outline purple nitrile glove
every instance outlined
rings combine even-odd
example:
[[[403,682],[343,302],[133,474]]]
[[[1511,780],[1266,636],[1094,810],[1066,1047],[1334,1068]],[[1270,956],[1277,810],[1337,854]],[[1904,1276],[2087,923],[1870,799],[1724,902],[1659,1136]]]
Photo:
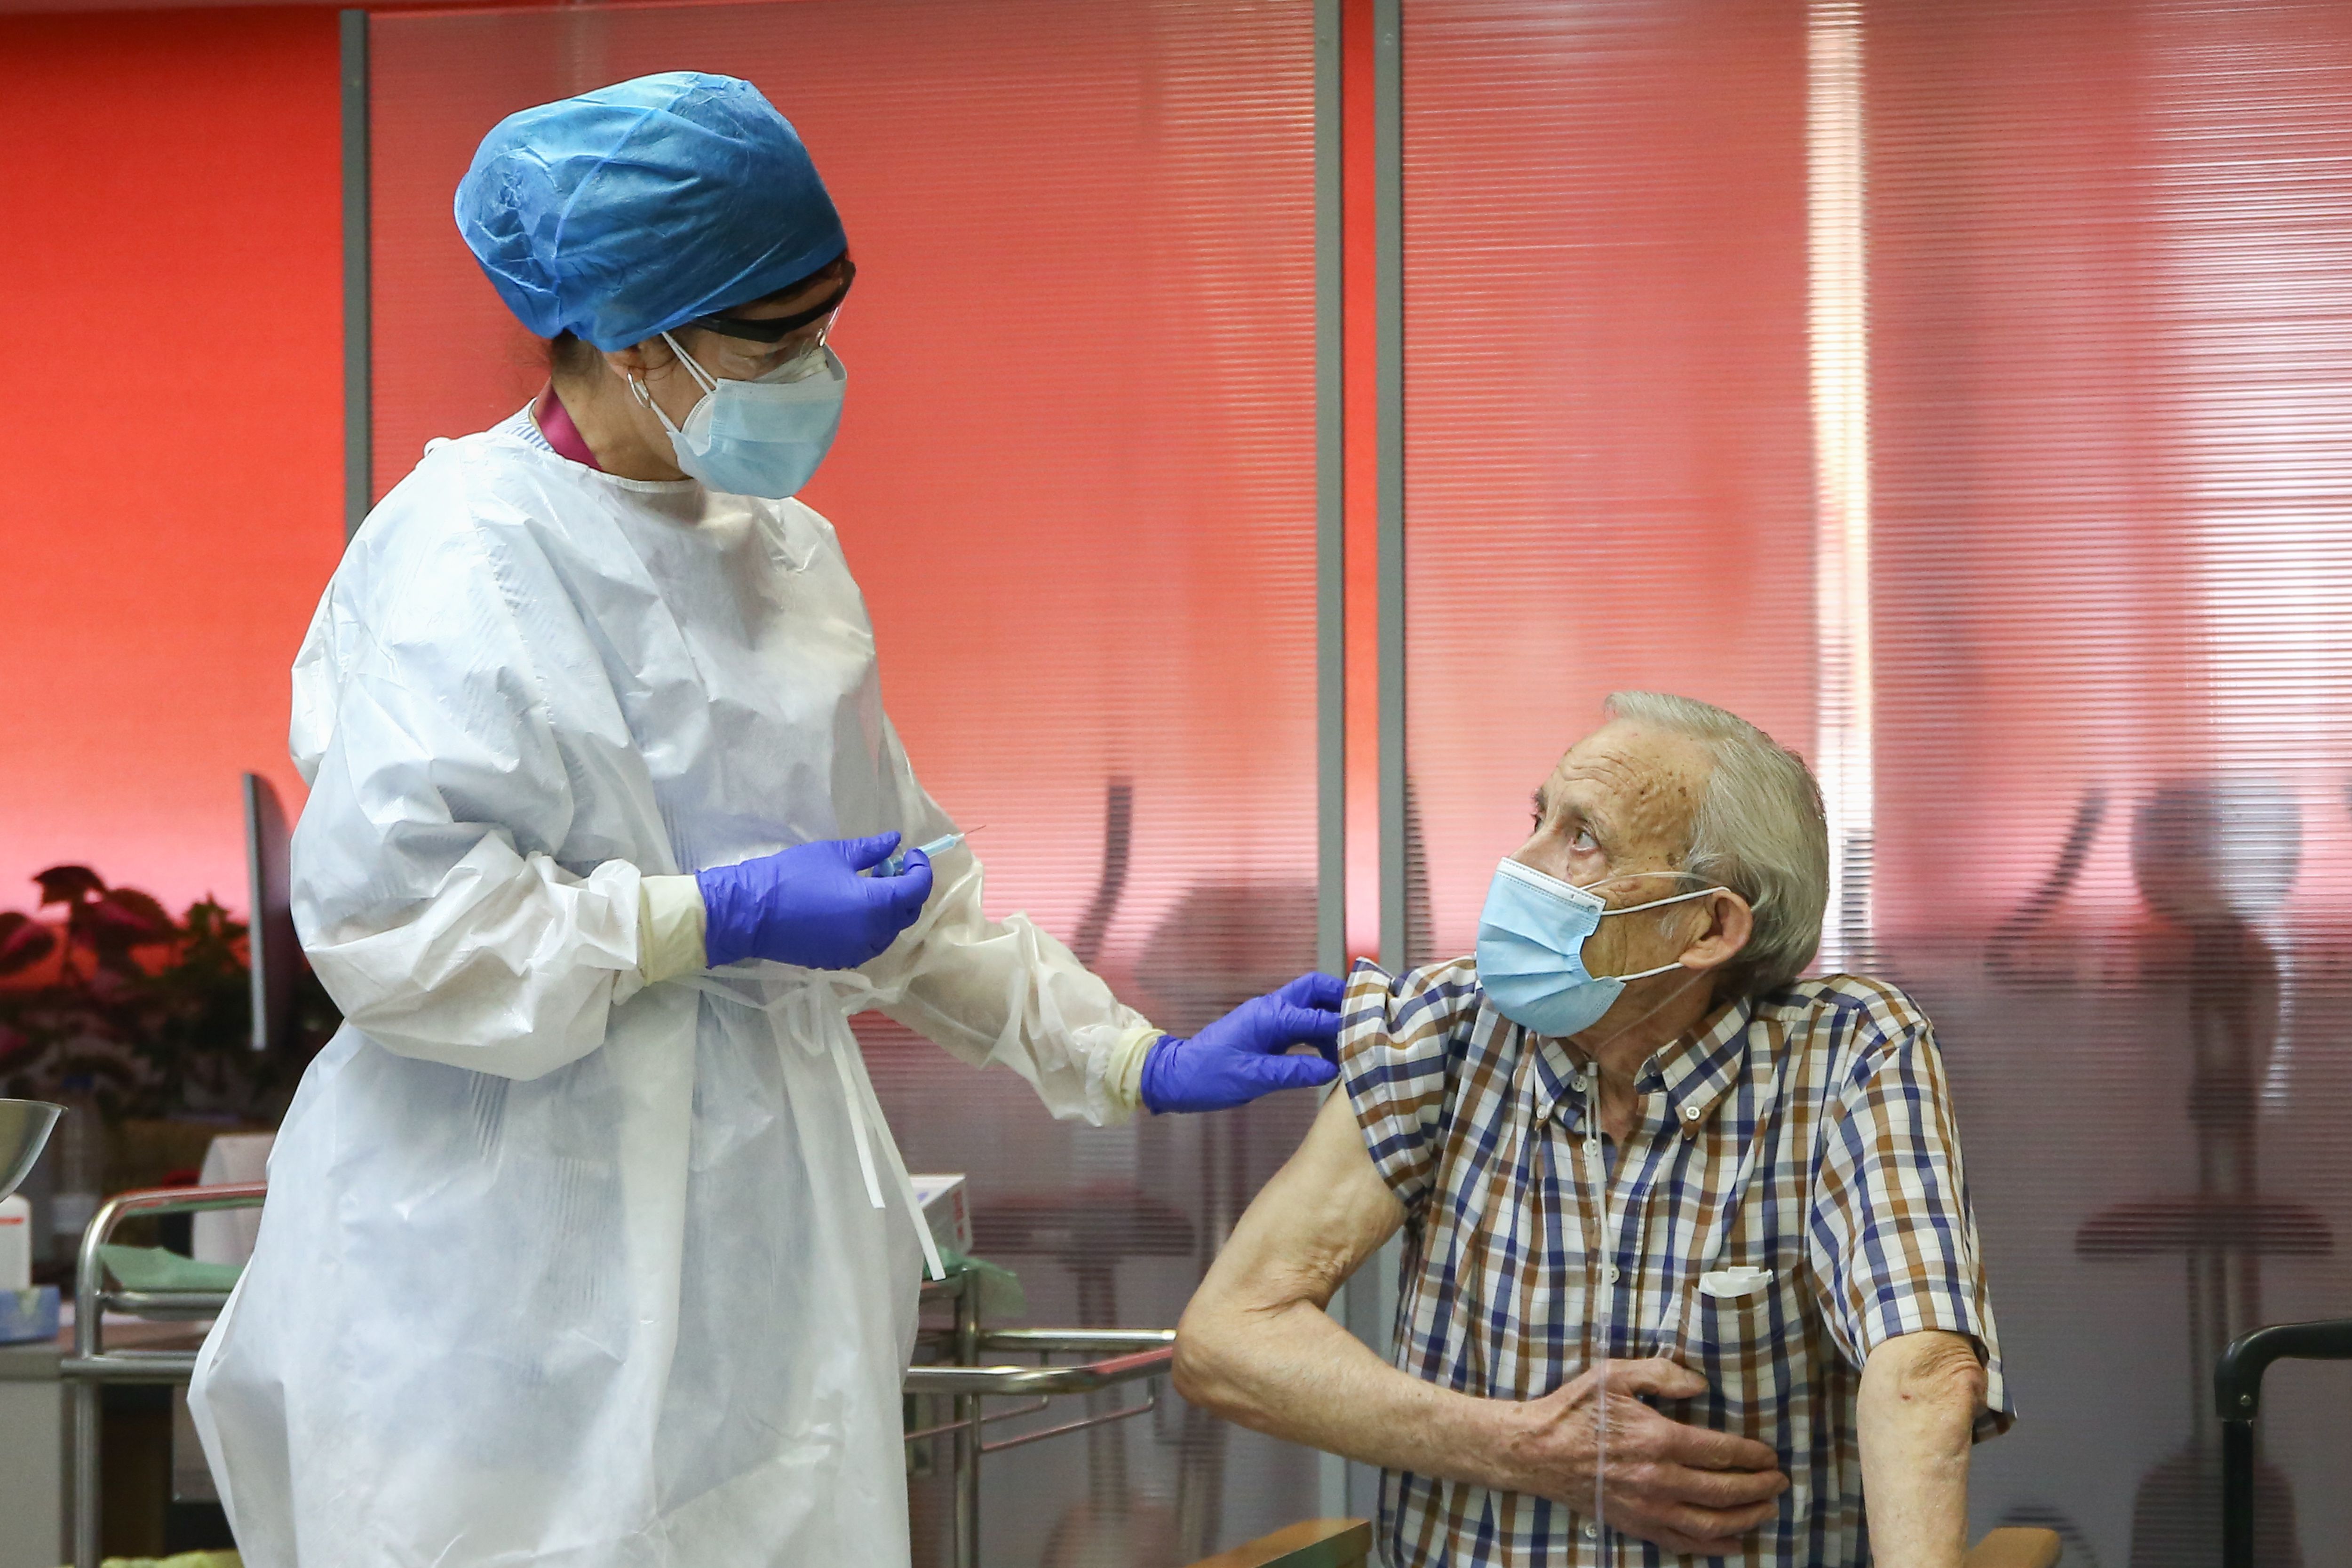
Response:
[[[1151,1047],[1143,1063],[1140,1085],[1142,1102],[1153,1112],[1213,1110],[1242,1105],[1276,1090],[1325,1084],[1336,1077],[1335,1055],[1343,984],[1338,978],[1312,972],[1267,994],[1245,1002],[1188,1038],[1164,1037]],[[1320,1055],[1289,1055],[1292,1047],[1311,1045]]]
[[[919,851],[910,852],[901,873],[892,877],[859,875],[887,859],[900,841],[898,833],[856,839],[817,841],[730,866],[704,869],[695,873],[706,907],[705,960],[713,968],[752,956],[816,969],[851,969],[879,955],[917,919],[933,887],[931,863]]]

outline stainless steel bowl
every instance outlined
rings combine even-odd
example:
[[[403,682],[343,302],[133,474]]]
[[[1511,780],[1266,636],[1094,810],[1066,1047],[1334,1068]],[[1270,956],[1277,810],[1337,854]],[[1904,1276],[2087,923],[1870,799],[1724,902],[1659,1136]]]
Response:
[[[13,1193],[37,1161],[54,1126],[64,1113],[62,1106],[42,1101],[0,1099],[0,1199]]]

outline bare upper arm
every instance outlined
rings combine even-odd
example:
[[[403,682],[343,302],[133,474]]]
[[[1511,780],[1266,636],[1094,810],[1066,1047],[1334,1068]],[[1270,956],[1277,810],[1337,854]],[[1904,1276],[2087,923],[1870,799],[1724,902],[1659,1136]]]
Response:
[[[1965,1406],[1971,1418],[1985,1398],[1987,1380],[1980,1351],[1970,1337],[1943,1330],[1924,1330],[1896,1335],[1878,1344],[1865,1358],[1863,1379],[1865,1401],[1880,1395],[1903,1403],[1924,1400]]]
[[[1343,1091],[1332,1092],[1298,1149],[1256,1196],[1242,1217],[1195,1297],[1194,1306],[1265,1311],[1308,1300],[1321,1310],[1342,1282],[1403,1224],[1403,1208],[1374,1167],[1349,1099]]]

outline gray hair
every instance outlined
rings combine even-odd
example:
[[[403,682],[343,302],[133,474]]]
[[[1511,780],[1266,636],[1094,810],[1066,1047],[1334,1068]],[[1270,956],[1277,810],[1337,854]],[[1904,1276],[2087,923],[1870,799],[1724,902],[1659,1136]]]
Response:
[[[1755,924],[1750,940],[1724,973],[1745,995],[1758,996],[1780,989],[1801,975],[1818,950],[1828,892],[1829,859],[1824,812],[1819,786],[1803,760],[1750,723],[1720,708],[1685,697],[1628,690],[1610,696],[1605,711],[1613,718],[1643,723],[1701,742],[1715,763],[1693,822],[1681,869],[1736,892],[1749,905]]]

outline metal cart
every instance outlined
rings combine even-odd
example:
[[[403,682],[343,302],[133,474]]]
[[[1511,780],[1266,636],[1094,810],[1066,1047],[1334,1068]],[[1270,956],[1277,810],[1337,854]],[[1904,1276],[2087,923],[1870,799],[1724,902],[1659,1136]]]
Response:
[[[919,1352],[931,1358],[908,1369],[904,1386],[910,1413],[945,1405],[947,1418],[911,1421],[906,1442],[950,1445],[953,1492],[950,1562],[954,1568],[978,1568],[981,1459],[988,1454],[1143,1415],[1157,1408],[1174,1351],[1171,1330],[986,1330],[981,1317],[979,1275],[965,1271],[922,1286],[925,1305],[947,1305],[950,1320],[919,1334]],[[126,1219],[259,1206],[267,1192],[261,1184],[133,1192],[111,1197],[98,1210],[82,1238],[75,1298],[74,1350],[59,1368],[68,1385],[74,1453],[72,1517],[75,1568],[100,1568],[100,1393],[104,1384],[186,1384],[194,1373],[194,1350],[108,1350],[103,1321],[108,1311],[148,1320],[201,1321],[217,1317],[228,1300],[226,1292],[146,1292],[107,1289],[100,1249]],[[987,1427],[1042,1410],[1056,1396],[1096,1394],[1134,1382],[1146,1384],[1141,1399],[1070,1421],[990,1439]],[[992,1398],[1022,1398],[1016,1408],[984,1414],[982,1403]],[[982,1365],[983,1355],[1034,1360]]]

